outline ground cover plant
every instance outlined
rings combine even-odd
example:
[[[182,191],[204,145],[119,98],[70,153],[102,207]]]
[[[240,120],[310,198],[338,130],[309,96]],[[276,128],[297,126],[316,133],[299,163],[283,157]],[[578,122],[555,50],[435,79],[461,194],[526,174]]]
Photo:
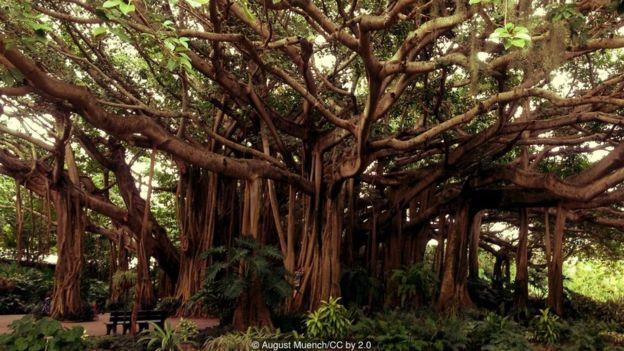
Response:
[[[248,348],[250,340],[360,339],[378,347],[397,350],[618,349],[624,338],[624,121],[624,3],[620,0],[547,1],[529,0],[0,0],[0,313],[48,316],[55,320],[90,321],[103,311],[130,311],[132,338],[88,339],[104,347],[159,348]],[[137,344],[139,310],[163,310],[171,318],[219,318],[219,330],[161,327]],[[53,323],[28,316],[19,326]]]

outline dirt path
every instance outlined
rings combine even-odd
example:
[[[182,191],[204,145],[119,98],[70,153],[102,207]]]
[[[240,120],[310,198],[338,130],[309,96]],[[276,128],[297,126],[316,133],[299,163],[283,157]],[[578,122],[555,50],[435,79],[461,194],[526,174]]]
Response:
[[[63,326],[67,327],[82,326],[90,336],[101,336],[106,334],[105,322],[109,319],[109,314],[99,314],[96,320],[89,322],[62,322]],[[23,317],[25,315],[0,315],[0,335],[10,331],[9,326],[10,323]],[[200,330],[218,325],[218,319],[201,319],[187,318],[192,321],[195,322]],[[166,320],[174,326],[179,322],[180,318],[169,318]],[[119,333],[121,333],[121,328],[119,327]]]

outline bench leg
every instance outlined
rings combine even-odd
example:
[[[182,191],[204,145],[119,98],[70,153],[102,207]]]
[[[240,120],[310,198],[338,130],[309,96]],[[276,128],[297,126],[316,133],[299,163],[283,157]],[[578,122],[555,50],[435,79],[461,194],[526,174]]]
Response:
[[[110,325],[106,325],[107,331],[107,335],[110,335],[111,331],[115,336],[117,333],[117,324],[108,324]]]

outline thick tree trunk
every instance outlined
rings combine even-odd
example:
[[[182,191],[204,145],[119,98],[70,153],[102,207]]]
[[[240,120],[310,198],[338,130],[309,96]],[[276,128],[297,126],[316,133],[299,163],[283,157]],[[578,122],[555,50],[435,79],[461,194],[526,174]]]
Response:
[[[451,232],[449,234],[446,251],[443,274],[437,306],[438,310],[453,313],[459,310],[472,306],[473,304],[468,293],[467,286],[468,261],[467,252],[468,254],[469,229],[471,225],[471,217],[468,204],[464,202],[459,205],[457,210]]]
[[[158,298],[163,298],[168,297],[175,296],[176,290],[176,282],[172,281],[170,277],[166,273],[164,270],[160,269],[158,273],[157,279],[158,283],[157,288],[157,294]]]
[[[551,261],[548,267],[548,297],[547,299],[548,305],[553,312],[559,315],[563,315],[563,276],[562,274],[563,258],[562,252],[564,239],[565,221],[566,221],[567,209],[563,208],[561,204],[557,207],[557,211],[552,243],[552,252],[550,256]]]
[[[153,288],[150,277],[149,256],[146,248],[147,236],[151,237],[151,226],[149,226],[150,209],[150,205],[152,190],[152,183],[154,172],[156,153],[156,149],[153,148],[151,154],[150,165],[148,179],[148,187],[143,213],[141,228],[137,244],[137,280],[135,290],[135,294],[134,305],[132,310],[130,331],[134,336],[136,333],[138,311],[144,308],[150,308],[154,302],[154,297]]]
[[[250,288],[239,297],[233,317],[233,326],[238,330],[245,331],[251,326],[264,326],[272,328],[273,326],[269,309],[265,302],[262,290],[261,282],[255,277],[251,277]],[[263,242],[260,231],[260,221],[262,201],[262,180],[247,180],[244,192],[243,210],[242,217],[241,234],[253,237],[257,241]],[[240,267],[242,271],[246,267]]]
[[[326,301],[331,297],[341,297],[340,284],[340,246],[342,238],[342,227],[344,209],[343,202],[343,195],[341,191],[336,198],[327,199],[326,204],[325,224],[323,229],[323,233],[321,247],[321,279],[320,284],[321,290],[319,298],[316,300]]]
[[[85,222],[82,209],[78,201],[74,200],[63,189],[53,194],[57,217],[57,252],[58,258],[55,270],[55,284],[52,298],[51,315],[55,319],[73,318],[78,315],[81,305],[80,288],[83,260],[83,239]]]
[[[524,208],[519,211],[519,238],[516,256],[516,270],[514,298],[514,304],[517,309],[521,310],[526,308],[528,300],[528,210]]]
[[[469,279],[479,279],[479,245],[481,230],[482,219],[485,212],[481,211],[474,216],[470,231],[470,238],[469,261]]]
[[[63,159],[68,166],[69,179],[73,184],[57,184],[57,192],[52,192],[57,216],[57,263],[55,269],[55,284],[52,297],[51,314],[55,319],[74,318],[78,315],[81,305],[80,287],[83,262],[83,239],[85,224],[85,216],[79,200],[71,197],[68,187],[80,184],[79,176],[71,148],[67,144],[63,157],[59,156],[56,166],[62,170]]]
[[[175,296],[181,300],[183,305],[179,313],[187,315],[200,316],[201,312],[200,306],[192,310],[185,308],[184,304],[190,300],[202,287],[203,276],[206,266],[206,259],[202,257],[203,253],[212,246],[216,219],[218,184],[218,176],[211,172],[188,166],[180,176],[180,181],[178,191],[179,200],[178,211],[178,220],[180,227],[180,265]]]
[[[128,224],[138,242],[140,234],[144,227],[148,232],[143,237],[143,244],[148,257],[153,256],[158,262],[161,268],[166,271],[173,281],[177,281],[177,276],[179,272],[179,260],[178,253],[168,237],[165,229],[160,226],[150,211],[147,214],[147,220],[145,215],[144,210],[149,207],[141,196],[131,169],[126,160],[125,148],[115,144],[112,148],[111,166],[116,178],[117,186],[127,208],[129,213],[128,220]]]

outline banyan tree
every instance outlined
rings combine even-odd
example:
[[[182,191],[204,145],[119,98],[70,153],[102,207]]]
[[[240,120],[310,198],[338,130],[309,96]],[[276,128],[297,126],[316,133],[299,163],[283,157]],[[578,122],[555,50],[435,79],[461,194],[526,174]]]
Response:
[[[423,261],[427,248],[434,248],[433,268],[440,280],[432,304],[442,312],[454,312],[477,304],[470,291],[470,279],[479,277],[479,251],[495,256],[495,279],[510,279],[509,269],[515,269],[515,303],[520,309],[528,303],[529,265],[544,265],[548,276],[548,303],[557,314],[564,314],[562,266],[572,240],[599,245],[602,233],[624,231],[624,139],[624,71],[620,60],[624,43],[620,6],[603,1],[578,2],[461,0],[446,1],[242,0],[0,0],[0,174],[14,179],[22,195],[16,210],[22,215],[29,209],[24,194],[31,194],[41,205],[39,229],[54,221],[56,229],[18,238],[17,256],[24,257],[24,243],[47,242],[46,235],[55,235],[57,262],[53,309],[55,317],[71,316],[79,307],[84,235],[101,235],[111,242],[111,268],[136,269],[136,305],[150,305],[158,294],[189,302],[201,290],[207,269],[215,262],[204,253],[211,248],[232,246],[242,236],[279,249],[293,292],[281,306],[288,311],[308,311],[326,299],[352,293],[340,290],[343,267],[359,266],[384,281],[385,304],[397,304],[389,277],[394,270]],[[236,301],[237,327],[271,323],[257,276],[252,275],[245,297]],[[502,222],[517,231],[513,241],[491,229]],[[157,200],[169,210],[167,222],[153,210]],[[201,307],[179,309],[181,314],[203,314]],[[138,261],[128,268],[128,253]]]

